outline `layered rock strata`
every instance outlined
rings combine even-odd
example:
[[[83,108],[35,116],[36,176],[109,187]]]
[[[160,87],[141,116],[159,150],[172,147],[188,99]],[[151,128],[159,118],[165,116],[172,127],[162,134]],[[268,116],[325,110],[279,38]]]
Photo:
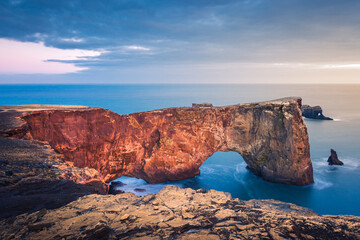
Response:
[[[0,218],[9,217],[28,212],[29,213],[37,211],[43,208],[51,209],[60,207],[82,196],[90,194],[99,193],[104,194],[108,192],[108,184],[105,183],[101,174],[93,168],[81,168],[75,167],[73,162],[66,161],[62,155],[55,153],[51,147],[43,142],[25,140],[0,136]],[[70,109],[75,110],[85,107],[77,106],[56,106],[34,105],[28,105],[24,106],[0,106],[0,131],[4,135],[12,129],[19,127],[23,122],[19,117],[25,113],[47,109]]]
[[[73,162],[74,166],[82,168],[87,167],[94,168],[102,174],[104,180],[108,182],[124,175],[141,178],[151,183],[157,183],[169,180],[178,180],[193,177],[199,173],[199,168],[205,160],[217,151],[234,151],[240,153],[251,171],[265,180],[280,183],[302,185],[313,183],[313,174],[310,156],[307,129],[301,116],[301,98],[287,98],[267,102],[255,103],[221,107],[201,108],[186,107],[182,108],[172,108],[122,115],[100,108],[87,108],[72,110],[46,110],[25,114],[20,118],[25,122],[22,126],[7,132],[8,136],[13,136],[47,142],[55,151],[63,156],[65,160]]]
[[[118,195],[91,195],[85,196],[63,207],[53,210],[43,210],[30,214],[20,215],[13,219],[0,221],[0,238],[5,240],[10,239],[147,239],[202,239],[206,240],[235,239],[266,239],[270,240],[295,239],[350,239],[355,240],[360,238],[360,218],[352,216],[321,216],[308,209],[294,205],[273,200],[257,200],[243,201],[231,198],[230,194],[211,190],[209,192],[184,189],[174,186],[167,186],[157,194],[138,197],[131,193],[126,193]]]

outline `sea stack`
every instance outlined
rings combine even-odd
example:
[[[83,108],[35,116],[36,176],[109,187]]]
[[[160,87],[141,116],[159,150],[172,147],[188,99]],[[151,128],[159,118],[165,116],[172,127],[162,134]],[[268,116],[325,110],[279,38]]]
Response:
[[[344,163],[343,162],[339,160],[337,154],[335,150],[331,149],[331,154],[328,159],[328,164],[331,165],[344,165]]]
[[[332,118],[324,116],[322,112],[322,108],[319,106],[312,106],[314,107],[307,105],[302,105],[301,108],[302,112],[302,116],[306,117],[307,118],[322,120],[333,120]]]

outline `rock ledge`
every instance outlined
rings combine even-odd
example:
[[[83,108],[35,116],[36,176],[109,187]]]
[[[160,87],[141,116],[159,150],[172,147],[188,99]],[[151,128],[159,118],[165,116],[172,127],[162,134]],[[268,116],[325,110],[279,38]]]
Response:
[[[283,239],[359,239],[360,227],[360,218],[351,216],[321,216],[308,209],[291,204],[270,200],[257,200],[243,201],[231,198],[230,194],[211,190],[206,193],[201,193],[191,189],[184,189],[174,186],[167,186],[157,194],[138,197],[131,193],[116,195],[87,195],[56,210],[43,210],[30,214],[24,214],[10,220],[4,220],[0,222],[0,239],[128,239]]]

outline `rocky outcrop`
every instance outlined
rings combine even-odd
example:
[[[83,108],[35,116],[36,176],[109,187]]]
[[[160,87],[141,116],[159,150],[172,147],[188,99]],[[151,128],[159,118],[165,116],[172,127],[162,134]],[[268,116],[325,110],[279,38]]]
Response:
[[[29,213],[37,211],[44,208],[51,209],[60,207],[85,195],[97,193],[106,194],[108,191],[108,184],[105,183],[101,174],[93,168],[81,168],[75,167],[73,162],[65,161],[62,155],[54,152],[49,145],[36,141],[31,141],[5,137],[0,137],[0,218],[13,216],[24,213]],[[46,109],[65,109],[65,107],[58,106],[30,105],[24,106],[0,106],[0,130],[4,135],[12,129],[19,127],[23,122],[19,117],[25,112],[29,112]],[[81,107],[76,107],[66,106],[66,109],[71,109],[75,110]]]
[[[202,103],[200,104],[196,103],[192,103],[192,107],[213,107],[213,104],[209,103]]]
[[[335,150],[331,149],[331,154],[328,159],[327,161],[329,165],[344,165],[344,163],[338,159],[338,158],[337,154]]]
[[[213,190],[207,191],[197,191],[190,189],[184,189],[174,186],[168,186],[155,195],[151,194],[143,197],[138,197],[131,193],[126,193],[118,195],[88,195],[55,210],[43,210],[28,214],[20,215],[13,219],[4,220],[0,221],[0,238],[5,240],[10,239],[212,239],[216,240],[223,239],[340,239],[360,239],[360,218],[352,216],[321,216],[308,209],[291,204],[272,200],[255,200],[245,201],[231,198],[230,194]]]
[[[324,116],[322,112],[322,108],[320,106],[316,106],[312,107],[308,105],[302,105],[301,109],[302,111],[302,115],[307,118],[322,120],[333,120],[332,118]]]
[[[88,108],[72,110],[45,110],[26,114],[20,118],[25,122],[21,127],[6,132],[7,135],[47,142],[55,151],[63,156],[65,160],[73,162],[76,167],[82,168],[86,167],[93,168],[100,172],[107,183],[123,175],[140,178],[152,183],[189,178],[199,174],[199,168],[205,160],[217,151],[234,151],[240,153],[251,171],[265,180],[280,183],[302,185],[313,183],[313,172],[310,157],[307,129],[301,116],[301,98],[287,98],[266,102],[208,108],[194,108],[190,107],[165,109],[124,115],[120,115],[101,108]]]

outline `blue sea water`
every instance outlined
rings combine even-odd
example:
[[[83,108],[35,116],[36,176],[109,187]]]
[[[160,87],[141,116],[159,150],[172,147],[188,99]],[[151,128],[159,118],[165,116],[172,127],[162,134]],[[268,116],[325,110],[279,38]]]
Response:
[[[0,105],[23,104],[62,104],[96,106],[106,108],[118,113],[123,114],[169,107],[191,106],[192,102],[210,102],[218,106],[267,100],[290,96],[301,96],[304,104],[323,106],[324,115],[334,117],[334,121],[305,120],[308,128],[314,172],[315,184],[301,187],[270,183],[264,181],[247,171],[245,162],[239,154],[232,152],[217,152],[202,164],[200,175],[193,178],[175,182],[169,182],[161,184],[148,184],[142,180],[122,176],[119,180],[127,184],[123,189],[134,192],[134,188],[143,188],[147,191],[135,194],[155,193],[168,184],[174,184],[184,187],[214,189],[229,192],[235,197],[246,200],[254,198],[259,199],[275,199],[293,203],[310,208],[321,214],[347,214],[360,216],[360,85],[0,85]],[[345,166],[328,166],[326,161],[330,153],[330,148],[334,148],[338,153],[339,159],[344,162]]]

